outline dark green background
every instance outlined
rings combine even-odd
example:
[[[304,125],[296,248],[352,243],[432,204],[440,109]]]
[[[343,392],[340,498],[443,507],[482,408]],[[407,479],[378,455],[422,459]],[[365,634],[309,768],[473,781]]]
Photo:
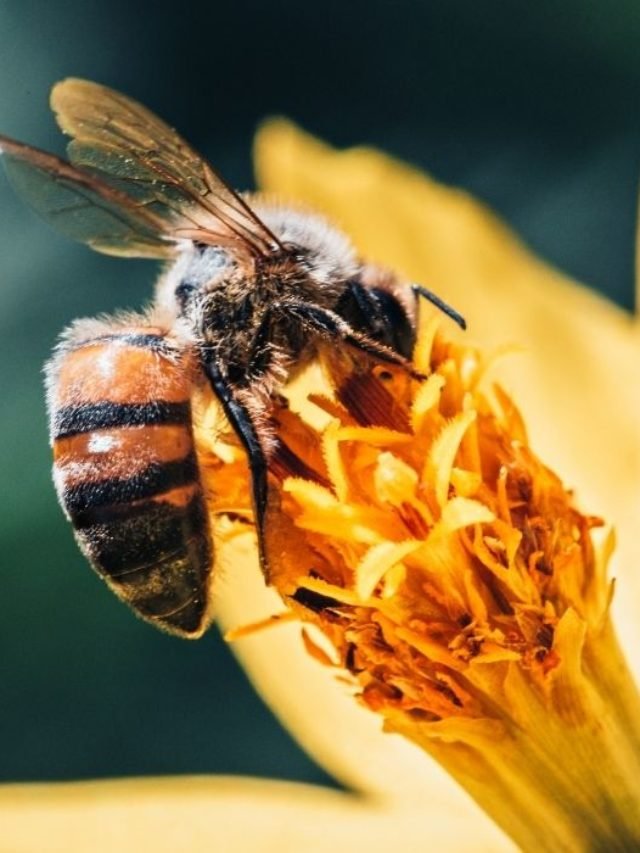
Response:
[[[475,192],[508,219],[540,254],[629,307],[632,299],[634,225],[640,142],[640,6],[635,2],[428,2],[214,2],[201,3],[55,2],[0,0],[0,131],[62,154],[62,143],[46,104],[51,83],[70,74],[96,79],[137,97],[171,121],[239,187],[251,186],[250,143],[256,123],[267,114],[283,113],[335,144],[373,143]],[[166,637],[133,618],[103,587],[81,558],[55,501],[51,484],[40,370],[58,331],[74,317],[143,303],[156,273],[151,262],[110,260],[57,237],[24,208],[0,178],[0,368],[2,399],[0,555],[0,776],[7,781],[186,772],[236,772],[321,781],[327,778],[295,747],[257,699],[215,631],[195,645]]]

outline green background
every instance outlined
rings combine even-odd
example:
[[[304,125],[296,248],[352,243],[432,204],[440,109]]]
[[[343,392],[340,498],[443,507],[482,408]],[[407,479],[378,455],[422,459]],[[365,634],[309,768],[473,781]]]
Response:
[[[632,301],[636,194],[640,145],[640,6],[634,2],[407,2],[209,2],[205,3],[55,2],[0,0],[0,131],[62,154],[62,142],[46,105],[50,84],[70,74],[98,80],[138,98],[176,125],[239,188],[251,187],[250,143],[258,121],[269,114],[283,113],[335,144],[372,143],[472,191],[499,211],[544,257],[629,307]],[[108,593],[78,552],[52,492],[40,369],[60,329],[74,317],[140,305],[149,295],[155,272],[152,262],[111,260],[57,237],[14,197],[4,178],[0,177],[0,364],[2,441],[0,445],[0,776],[5,781],[187,772],[229,772],[329,782],[263,708],[215,631],[196,644],[163,636],[136,619]]]

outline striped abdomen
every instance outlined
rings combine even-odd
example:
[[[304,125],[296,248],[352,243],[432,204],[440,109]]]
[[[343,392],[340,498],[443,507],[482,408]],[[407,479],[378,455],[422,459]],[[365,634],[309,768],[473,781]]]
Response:
[[[128,327],[64,345],[49,367],[49,400],[54,461],[54,479],[59,499],[74,527],[77,540],[92,565],[118,595],[142,617],[167,630],[186,636],[197,636],[206,628],[212,555],[206,512],[193,442],[190,404],[191,378],[180,352],[160,330]]]

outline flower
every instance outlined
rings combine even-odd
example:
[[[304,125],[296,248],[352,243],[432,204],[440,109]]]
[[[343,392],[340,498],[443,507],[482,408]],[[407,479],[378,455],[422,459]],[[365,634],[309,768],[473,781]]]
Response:
[[[533,493],[523,486],[518,497],[513,486],[535,478],[539,509],[551,505],[558,528],[529,532],[527,569],[518,582],[536,577],[535,589],[515,590],[521,629],[516,644],[505,629],[482,623],[487,599],[461,569],[450,585],[476,604],[474,612],[447,613],[439,653],[451,657],[425,673],[426,686],[408,708],[386,691],[390,661],[377,662],[380,684],[369,680],[372,669],[367,661],[357,684],[338,681],[334,669],[319,661],[335,651],[309,632],[304,646],[299,624],[290,620],[276,592],[262,584],[251,533],[222,519],[216,522],[221,565],[216,598],[223,628],[238,635],[248,623],[272,620],[275,626],[242,636],[233,643],[251,679],[291,732],[326,769],[365,799],[276,783],[183,780],[5,788],[0,795],[4,841],[13,849],[37,849],[74,815],[76,835],[64,849],[100,848],[173,845],[171,817],[179,824],[180,840],[196,847],[215,842],[224,849],[385,849],[400,842],[405,849],[509,850],[512,844],[457,784],[422,751],[444,752],[421,728],[448,707],[450,739],[456,740],[456,700],[488,719],[476,696],[461,695],[458,673],[482,655],[495,658],[484,668],[509,666],[509,655],[526,656],[532,680],[563,669],[556,655],[560,635],[567,658],[579,648],[577,618],[604,625],[608,600],[588,542],[596,515],[617,521],[620,542],[611,567],[620,584],[613,605],[616,624],[637,676],[640,672],[639,633],[635,611],[640,581],[624,572],[636,567],[640,551],[632,526],[638,511],[638,448],[640,392],[636,378],[640,337],[632,318],[538,262],[480,204],[366,148],[336,153],[281,120],[266,125],[258,137],[256,157],[260,181],[265,189],[325,211],[351,234],[362,253],[432,287],[466,314],[473,339],[492,351],[515,342],[526,351],[501,363],[499,381],[507,390],[492,401],[475,381],[485,359],[458,337],[451,343],[423,332],[422,360],[436,378],[410,390],[392,371],[393,395],[424,445],[436,486],[427,498],[415,491],[416,463],[393,422],[375,436],[356,432],[363,427],[332,419],[323,433],[325,474],[356,505],[364,470],[392,507],[392,521],[410,496],[415,514],[430,529],[440,524],[441,541],[428,547],[452,548],[454,529],[465,567],[471,555],[494,577],[512,562],[518,533],[517,499],[531,505]],[[353,541],[354,529],[340,547],[341,566],[354,570],[356,605],[383,587],[391,604],[407,573],[415,572],[413,546],[420,536],[389,535],[386,541]],[[220,509],[246,506],[242,455],[224,435],[211,452]],[[550,584],[544,563],[562,558],[586,572],[577,603],[573,590],[560,590],[563,612],[530,608],[539,585]],[[481,419],[494,441],[483,448],[496,462],[495,489],[480,488],[472,466],[454,465],[455,451],[476,430]],[[310,503],[328,495],[320,487],[282,477],[283,503],[301,536],[317,536],[308,523]],[[373,645],[352,607],[348,631],[356,650],[340,644],[349,638],[327,624],[343,664],[348,654],[358,656],[357,672]],[[412,632],[386,630],[401,651],[423,639],[418,618]],[[356,691],[385,714],[388,726],[408,736],[382,732],[380,717],[353,699]],[[329,590],[313,577],[304,587],[318,594],[341,595],[337,577]],[[560,777],[572,747],[556,731]],[[515,767],[512,788],[501,787],[501,796],[521,796],[522,773]],[[576,493],[573,499],[537,458],[559,472]],[[517,401],[537,456],[531,454],[511,397]],[[587,814],[589,807],[571,779],[566,791]],[[599,667],[619,687],[618,659]],[[544,803],[529,802],[543,824],[552,818]],[[281,414],[290,437],[301,428],[294,415]],[[428,420],[445,415],[448,420],[432,439]],[[366,472],[367,441],[382,450]],[[533,755],[534,781],[527,793],[533,798],[542,781]],[[503,436],[516,430],[521,443],[514,449]],[[340,442],[349,442],[349,466],[341,458]],[[527,834],[507,825],[513,836],[526,845]],[[447,410],[441,411],[441,388],[448,389]],[[203,417],[215,417],[215,411],[202,405]],[[308,829],[322,823],[322,838]],[[631,731],[628,720],[615,731]],[[292,577],[282,572],[283,590]],[[392,673],[397,685],[406,672]],[[591,606],[580,612],[585,594]]]
[[[353,427],[354,407],[324,430],[322,442],[331,491],[295,478],[283,481],[285,513],[313,550],[310,557],[298,546],[291,525],[284,531],[289,567],[274,569],[276,587],[291,597],[299,588],[336,602],[335,612],[348,624],[335,626],[319,615],[301,614],[321,625],[335,643],[314,655],[338,653],[337,662],[357,673],[357,691],[383,714],[387,729],[400,730],[440,759],[525,848],[533,841],[507,817],[547,786],[550,800],[537,799],[538,822],[543,814],[552,848],[553,799],[569,796],[564,776],[588,771],[576,757],[580,742],[576,728],[552,732],[552,713],[527,694],[526,711],[505,672],[524,673],[539,690],[559,690],[555,705],[561,710],[563,690],[589,689],[579,679],[580,633],[590,625],[582,666],[601,653],[599,690],[619,698],[621,707],[638,700],[626,677],[614,686],[608,676],[620,666],[616,643],[607,635],[609,594],[602,570],[613,540],[603,537],[598,558],[591,554],[589,527],[599,524],[595,516],[615,519],[623,533],[637,513],[639,396],[634,374],[640,340],[632,318],[540,263],[479,204],[367,149],[336,153],[281,121],[266,126],[258,143],[258,168],[263,186],[323,210],[353,235],[361,252],[435,288],[468,316],[470,334],[494,351],[514,343],[524,352],[503,361],[499,380],[516,397],[538,456],[531,455],[521,420],[504,391],[492,405],[477,388],[484,360],[458,338],[418,354],[429,380],[409,394],[396,384],[391,395],[412,428],[388,422],[396,435]],[[433,769],[415,768],[415,757],[395,736],[379,736],[380,723],[356,707],[346,687],[301,649],[298,624],[285,625],[240,640],[239,656],[271,706],[325,767],[352,788],[424,805],[435,790],[453,792]],[[546,727],[542,737],[570,741],[554,788],[553,767],[526,768],[533,782],[519,790],[513,756],[525,748],[519,740],[510,741],[511,752],[486,759],[503,801],[497,805],[473,783],[483,769],[471,761],[469,739],[498,740],[502,724],[521,726],[527,713],[532,726]],[[591,818],[611,796],[623,813],[633,810],[638,757],[624,754],[638,728],[622,721],[621,775],[628,780],[614,792],[595,791],[598,770],[591,762],[592,790],[582,805]],[[277,610],[276,602],[232,589],[241,579],[226,573],[220,604],[223,622],[232,629],[244,624],[247,602],[257,601],[251,617],[258,622]],[[478,633],[483,617],[472,611],[470,556],[482,565],[508,613]],[[617,624],[629,650],[637,648],[634,605],[638,600],[638,580],[625,575],[626,594],[614,601]],[[422,571],[421,584],[431,586],[418,607],[405,589],[398,594],[398,577]],[[467,480],[475,452],[496,479],[492,494]],[[622,537],[612,571],[636,565],[639,548],[633,536]],[[422,463],[431,466],[427,479],[446,469],[433,494],[421,500],[415,489]],[[484,695],[504,703],[506,685],[513,704],[503,718],[476,707]],[[420,536],[398,521],[404,501],[432,533]],[[419,685],[401,666],[408,647],[428,670]],[[453,501],[448,491],[455,449],[462,443],[467,462],[454,467]],[[572,839],[559,828],[554,847],[580,846],[579,831]],[[584,711],[599,719],[604,713],[597,697],[585,697]],[[577,496],[574,500],[539,459],[560,472]],[[525,572],[509,571],[521,541],[520,555],[530,562]],[[513,787],[507,793],[497,766],[501,761]],[[597,743],[597,733],[584,730],[585,750]],[[442,632],[435,649],[433,626],[440,616]],[[385,519],[379,521],[380,493],[384,488]],[[486,605],[488,583],[483,583],[478,608]],[[432,725],[447,703],[449,719]],[[361,388],[364,409],[374,387]],[[570,687],[563,682],[571,665],[576,668]],[[464,744],[456,756],[447,739]],[[472,532],[448,534],[473,522]],[[295,440],[295,425],[287,424],[285,434]],[[447,401],[433,404],[443,386]],[[414,720],[418,712],[426,715],[423,727]],[[587,826],[584,814],[569,819]],[[426,570],[431,559],[442,573]],[[315,634],[305,640],[313,651]],[[314,566],[314,578],[303,567]]]
[[[404,372],[329,349],[324,356],[337,393],[320,395],[321,377],[300,380],[300,386],[314,388],[311,395],[290,394],[290,406],[275,411],[279,436],[288,447],[272,464],[276,482],[265,537],[272,583],[290,609],[271,620],[300,619],[305,650],[342,680],[362,704],[382,717],[385,732],[398,732],[435,757],[525,849],[579,849],[640,838],[636,794],[640,763],[633,735],[639,697],[629,679],[611,629],[606,564],[611,548],[609,538],[595,549],[591,533],[602,521],[582,515],[559,479],[532,454],[521,417],[508,396],[496,385],[490,395],[480,389],[487,367],[477,350],[447,340],[436,332],[439,317],[426,315],[412,361],[425,380],[413,381]],[[214,443],[204,469],[214,497],[229,456],[228,436]],[[246,482],[244,458],[232,465],[234,483]],[[318,407],[329,415],[327,423],[314,430]],[[231,632],[234,638],[265,628],[268,623]],[[234,511],[242,514],[250,504],[247,493]],[[539,842],[540,816],[545,818],[545,842]],[[236,535],[225,517],[224,539]]]

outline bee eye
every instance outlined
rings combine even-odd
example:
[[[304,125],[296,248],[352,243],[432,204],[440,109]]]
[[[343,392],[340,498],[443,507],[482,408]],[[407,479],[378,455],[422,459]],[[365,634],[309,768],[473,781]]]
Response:
[[[196,288],[194,284],[182,281],[175,290],[175,295],[179,305],[183,310],[186,305],[191,295]]]

